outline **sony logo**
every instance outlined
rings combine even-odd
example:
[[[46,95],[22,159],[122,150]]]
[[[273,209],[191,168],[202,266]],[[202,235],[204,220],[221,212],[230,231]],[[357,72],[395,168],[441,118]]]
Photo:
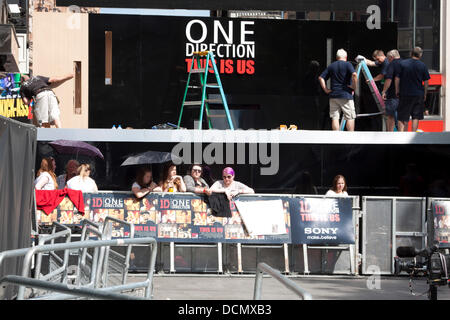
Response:
[[[305,235],[306,234],[337,234],[338,228],[304,228]]]

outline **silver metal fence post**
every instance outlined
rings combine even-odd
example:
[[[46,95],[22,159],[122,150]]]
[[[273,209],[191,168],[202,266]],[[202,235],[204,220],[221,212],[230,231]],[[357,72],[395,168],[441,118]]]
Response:
[[[222,256],[222,243],[219,242],[217,245],[218,251],[218,271],[219,273],[223,273],[223,269]]]
[[[396,215],[397,209],[397,199],[393,197],[392,204],[392,232],[391,236],[392,236],[391,256],[391,274],[394,274],[395,270],[394,257],[395,259],[396,253],[396,235],[397,213]]]
[[[145,293],[145,297],[149,299],[152,297],[153,293],[153,278],[155,271],[156,260],[158,251],[157,248],[158,245],[156,241],[152,243],[151,250],[151,255],[150,259],[148,272],[147,279],[150,282],[149,287],[146,288]]]
[[[304,274],[308,274],[310,273],[309,269],[308,256],[308,248],[307,244],[304,244],[302,245],[303,249],[304,267]]]
[[[288,244],[286,243],[283,244],[284,249],[284,253],[285,269],[285,273],[288,274],[290,273],[289,263],[289,259]]]
[[[254,290],[254,300],[261,300],[262,283],[263,279],[263,271],[258,268],[257,267],[256,274]]]
[[[351,274],[355,275],[356,274],[355,261],[355,250],[354,252],[355,245],[349,245],[350,264],[350,266]]]
[[[175,248],[174,242],[170,242],[170,271],[171,273],[175,273],[176,272],[175,267],[175,262],[174,252]]]
[[[237,250],[238,266],[238,273],[243,273],[242,260],[241,248],[241,244],[239,243],[237,243]]]

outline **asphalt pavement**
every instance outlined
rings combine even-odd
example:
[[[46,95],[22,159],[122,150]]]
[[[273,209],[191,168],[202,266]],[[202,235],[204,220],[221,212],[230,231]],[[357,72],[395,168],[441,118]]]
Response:
[[[340,276],[296,276],[289,278],[312,295],[314,300],[427,300],[427,291],[428,287],[425,279],[415,279],[411,285],[415,294],[411,294],[410,289],[409,277],[362,277]],[[249,300],[253,299],[255,275],[217,275],[175,274],[157,274],[154,278],[154,294],[153,299],[158,300]],[[265,276],[263,280],[262,293],[262,299],[273,300],[292,300],[300,298],[273,278]],[[450,300],[450,288],[444,286],[438,289],[438,300]],[[146,275],[130,274],[128,281],[137,281]]]

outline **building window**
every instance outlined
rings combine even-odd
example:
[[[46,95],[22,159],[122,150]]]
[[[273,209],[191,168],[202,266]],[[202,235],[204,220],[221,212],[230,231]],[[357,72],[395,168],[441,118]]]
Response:
[[[82,72],[81,65],[81,61],[74,61],[74,74],[75,82],[74,103],[74,113],[77,114],[81,114],[82,112],[82,97],[81,78]]]
[[[110,31],[105,31],[105,85],[112,85],[112,32]]]
[[[422,60],[431,71],[440,72],[440,47],[439,43],[440,33],[440,0],[400,0],[396,1],[392,0],[394,5],[394,20],[398,22],[398,48],[402,58],[409,58],[412,47],[420,46],[424,51]]]

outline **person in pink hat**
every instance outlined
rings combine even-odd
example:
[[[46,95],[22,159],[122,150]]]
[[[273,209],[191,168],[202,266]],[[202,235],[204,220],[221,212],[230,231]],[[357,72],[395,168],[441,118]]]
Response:
[[[235,171],[230,167],[228,167],[223,170],[222,175],[223,180],[218,180],[211,186],[210,191],[217,193],[225,193],[230,201],[232,197],[233,197],[239,194],[254,194],[255,192],[253,189],[240,182],[234,180],[235,176]]]

